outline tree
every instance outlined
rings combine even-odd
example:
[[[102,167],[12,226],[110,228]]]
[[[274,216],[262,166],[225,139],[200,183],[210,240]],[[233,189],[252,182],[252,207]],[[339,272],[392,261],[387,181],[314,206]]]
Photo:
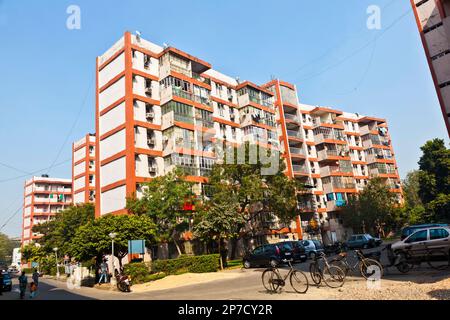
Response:
[[[428,220],[425,213],[426,213],[423,203],[419,196],[420,182],[419,184],[420,172],[421,171],[415,170],[408,173],[406,177],[403,181],[403,194],[405,200],[403,210],[403,215],[404,223],[409,224],[417,224],[426,222]]]
[[[446,148],[444,140],[440,139],[435,139],[425,143],[421,148],[423,154],[418,162],[420,171],[419,174],[419,195],[424,206],[427,212],[427,220],[430,222],[436,222],[443,221],[450,222],[450,149]]]
[[[241,162],[215,164],[208,179],[215,201],[216,194],[221,195],[230,194],[230,206],[237,209],[242,216],[234,226],[235,230],[229,231],[234,234],[243,231],[244,235],[251,236],[262,229],[261,224],[256,222],[263,220],[268,223],[274,215],[283,223],[289,223],[297,214],[297,191],[303,188],[296,180],[288,178],[284,173],[285,167],[284,160],[276,153],[271,154],[269,150],[259,147],[251,146],[247,142],[241,151],[237,148],[232,149],[233,159],[237,159],[240,152],[244,155]],[[277,169],[270,174],[264,175],[264,170],[275,164]],[[272,156],[272,161],[265,164],[260,160]],[[258,159],[251,164],[251,153],[256,151],[257,155],[252,159]]]
[[[158,242],[166,242],[173,240],[177,248],[179,254],[183,254],[177,241],[182,231],[186,230],[188,226],[188,220],[190,213],[183,209],[185,204],[194,202],[192,187],[192,183],[186,181],[184,174],[181,169],[177,169],[164,176],[157,177],[143,187],[144,192],[141,200],[134,197],[127,199],[127,208],[131,213],[139,215],[146,215],[151,218],[153,222],[157,227],[157,234]]]
[[[56,214],[54,219],[39,225],[35,225],[33,228],[33,232],[37,232],[44,235],[36,241],[42,248],[46,252],[50,254],[53,252],[53,248],[58,247],[61,253],[68,254],[70,243],[79,227],[80,227],[94,220],[95,218],[95,207],[91,204],[81,204],[83,205],[72,206]]]
[[[2,263],[8,264],[11,262],[12,254],[13,249],[18,245],[16,241],[14,241],[8,237],[8,236],[2,233],[0,233],[0,263],[4,262]]]
[[[217,241],[220,255],[223,244],[221,240],[237,237],[238,235],[236,226],[242,225],[244,221],[243,215],[239,213],[238,203],[234,194],[229,192],[224,192],[224,190],[220,193],[216,193],[211,201],[206,202],[197,213],[194,229],[194,236],[203,240],[212,240]],[[223,270],[223,261],[224,257],[221,254],[220,265]]]
[[[110,233],[116,233],[114,240],[114,255],[118,258],[121,266],[122,260],[128,253],[128,240],[145,240],[147,246],[155,242],[157,231],[156,225],[151,218],[145,215],[140,216],[134,215],[120,215],[118,216],[108,215],[89,222],[85,225],[78,228],[71,242],[69,251],[71,256],[75,257],[78,261],[88,261],[95,257],[99,262],[104,255],[111,254],[111,242]]]
[[[383,233],[384,228],[391,229],[395,228],[398,222],[400,210],[397,200],[397,196],[389,190],[382,178],[372,178],[362,192],[355,196],[349,199],[347,205],[343,207],[342,214],[344,225],[350,227],[356,232],[366,232]]]

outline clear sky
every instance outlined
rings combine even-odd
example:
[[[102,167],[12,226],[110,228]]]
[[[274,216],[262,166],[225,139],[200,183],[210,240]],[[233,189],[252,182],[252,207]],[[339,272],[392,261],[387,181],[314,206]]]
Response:
[[[0,162],[16,169],[0,165],[0,226],[22,205],[24,180],[28,173],[48,173],[52,176],[71,178],[71,161],[46,170],[53,163],[60,163],[71,159],[71,143],[89,132],[94,132],[94,97],[95,57],[103,53],[127,31],[139,30],[144,38],[161,45],[167,43],[210,62],[214,68],[226,74],[259,83],[265,83],[275,76],[296,84],[302,103],[334,107],[342,110],[386,118],[389,124],[401,176],[416,168],[420,152],[419,147],[430,138],[448,138],[409,0],[348,0],[344,1],[324,0],[232,0],[111,1],[53,0],[30,1],[0,0]],[[74,4],[81,8],[81,30],[66,29],[67,7]],[[366,26],[368,5],[381,6],[381,30],[369,30]],[[12,236],[20,236],[22,212],[20,211],[2,231]],[[410,13],[398,20],[408,9]],[[75,121],[81,109],[81,116]]]

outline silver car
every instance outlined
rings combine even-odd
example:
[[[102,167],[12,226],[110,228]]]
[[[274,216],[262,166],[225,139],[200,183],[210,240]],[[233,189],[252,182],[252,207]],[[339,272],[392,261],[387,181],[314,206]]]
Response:
[[[317,240],[302,240],[301,243],[304,248],[305,248],[305,252],[308,257],[312,259],[314,259],[318,253],[324,252],[324,250],[323,246],[321,242]]]
[[[450,227],[431,227],[424,229],[418,230],[413,233],[409,236],[403,240],[397,242],[392,245],[392,250],[397,253],[405,251],[409,252],[411,256],[423,256],[427,255],[427,252],[431,250],[438,250],[443,251],[447,254],[450,254]]]

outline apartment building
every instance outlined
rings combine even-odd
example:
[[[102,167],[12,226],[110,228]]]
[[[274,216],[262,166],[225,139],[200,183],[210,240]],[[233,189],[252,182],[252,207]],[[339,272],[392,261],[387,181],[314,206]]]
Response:
[[[94,203],[95,199],[95,149],[96,139],[95,134],[88,134],[81,139],[73,143],[72,148],[72,182],[73,200],[74,204],[89,203]]]
[[[422,41],[437,93],[438,98],[442,111],[448,132],[450,137],[450,0],[410,0],[412,5]]]
[[[41,235],[32,231],[33,226],[48,221],[57,214],[56,213],[64,209],[68,206],[72,204],[72,180],[68,179],[52,178],[45,175],[39,177],[33,177],[25,182],[24,191],[23,219],[22,232],[22,245],[27,245],[32,241],[40,237]]]
[[[286,174],[305,183],[310,189],[299,194],[299,216],[289,226],[271,225],[266,234],[273,236],[287,235],[297,238],[303,238],[309,222],[313,219],[322,221],[331,239],[345,236],[337,213],[350,194],[360,191],[370,178],[376,176],[383,177],[394,193],[402,194],[386,120],[346,113],[325,107],[308,106],[300,103],[296,86],[276,79],[262,85],[235,79],[212,69],[209,63],[173,47],[161,47],[128,32],[101,56],[97,58],[96,157],[96,216],[125,213],[126,196],[142,195],[142,184],[159,175],[164,175],[176,166],[183,167],[188,174],[187,180],[197,183],[194,191],[200,195],[208,195],[207,173],[218,159],[216,144],[221,143],[237,146],[245,142],[280,151],[286,162]]]

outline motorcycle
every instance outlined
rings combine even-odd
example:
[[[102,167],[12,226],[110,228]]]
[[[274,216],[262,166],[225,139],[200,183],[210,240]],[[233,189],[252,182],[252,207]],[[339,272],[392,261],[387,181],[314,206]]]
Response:
[[[403,254],[399,254],[395,253],[392,249],[392,246],[393,245],[389,244],[382,250],[386,250],[389,263],[389,265],[383,267],[389,267],[394,266],[402,273],[406,273],[410,271],[413,266],[410,262],[409,264],[405,255]]]
[[[128,275],[123,274],[123,270],[120,271],[116,270],[115,273],[117,285],[118,290],[122,292],[131,292],[131,289],[130,289],[132,285],[131,281],[131,277],[127,276]]]

